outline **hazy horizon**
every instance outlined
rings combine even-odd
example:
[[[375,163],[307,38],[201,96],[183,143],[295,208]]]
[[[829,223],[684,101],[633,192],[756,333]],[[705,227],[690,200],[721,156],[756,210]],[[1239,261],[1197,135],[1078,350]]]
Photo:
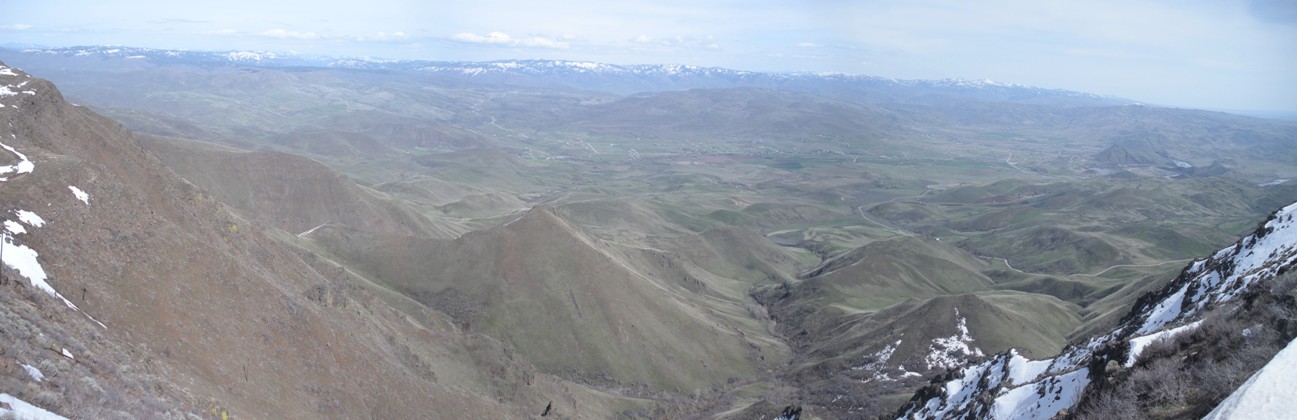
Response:
[[[342,2],[262,2],[235,0],[214,4],[174,4],[140,0],[102,4],[57,0],[10,5],[9,16],[0,21],[0,43],[54,46],[105,45],[205,51],[252,50],[397,59],[485,61],[507,59],[559,59],[624,64],[681,64],[772,72],[830,72],[907,79],[980,79],[1126,98],[1158,105],[1292,116],[1297,111],[1297,6],[1281,0],[1205,2],[1034,2],[1003,0],[973,5],[948,0],[890,5],[826,1],[792,5],[774,1],[695,3],[674,0],[629,4],[590,2],[536,5],[494,1],[429,5],[407,0],[381,0],[366,9]]]

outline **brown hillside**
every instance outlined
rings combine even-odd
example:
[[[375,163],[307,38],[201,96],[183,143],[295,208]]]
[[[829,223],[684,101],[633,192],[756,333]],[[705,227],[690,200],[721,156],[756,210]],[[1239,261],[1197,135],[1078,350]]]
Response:
[[[230,412],[235,418],[346,418],[523,417],[552,399],[570,415],[600,402],[571,392],[548,376],[533,375],[526,363],[513,359],[503,345],[484,337],[463,333],[437,314],[393,306],[324,262],[307,263],[302,254],[262,234],[263,227],[226,211],[225,206],[175,176],[121,127],[83,108],[67,104],[52,85],[17,71],[15,76],[0,75],[0,85],[22,83],[36,94],[0,97],[0,120],[5,142],[35,162],[35,171],[0,182],[0,200],[9,219],[14,209],[33,210],[47,222],[14,239],[38,252],[50,284],[81,309],[77,312],[32,287],[19,272],[6,266],[0,293],[5,328],[0,328],[0,364],[24,363],[42,366],[47,379],[39,383],[10,378],[0,382],[0,390],[73,418],[161,417],[165,414]],[[88,206],[73,197],[69,184],[90,194]],[[58,355],[66,347],[75,359]],[[86,314],[103,322],[104,328],[89,320]]]
[[[741,326],[703,302],[710,300],[670,277],[643,272],[647,267],[673,264],[664,259],[661,264],[640,260],[630,263],[625,258],[643,258],[648,254],[619,252],[580,233],[548,207],[536,207],[517,220],[497,228],[471,233],[452,241],[381,237],[365,232],[326,229],[318,241],[329,245],[329,251],[376,279],[432,307],[454,315],[462,324],[508,341],[540,369],[605,384],[627,386],[642,384],[657,390],[675,393],[724,384],[729,378],[751,378],[782,357],[779,342],[746,335],[762,331],[758,325]]]
[[[431,222],[414,211],[379,192],[362,187],[345,176],[322,164],[304,157],[278,152],[246,152],[204,143],[140,135],[141,143],[165,162],[170,169],[248,217],[265,222],[293,234],[300,234],[323,224],[339,224],[386,234],[411,235],[454,235],[440,232]]]

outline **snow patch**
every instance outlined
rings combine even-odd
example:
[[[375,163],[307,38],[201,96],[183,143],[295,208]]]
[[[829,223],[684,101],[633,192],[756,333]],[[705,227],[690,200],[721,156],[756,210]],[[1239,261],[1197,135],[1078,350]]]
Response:
[[[890,360],[895,351],[901,344],[903,340],[897,340],[895,343],[887,345],[882,349],[870,356],[865,356],[865,359],[871,360],[864,365],[852,367],[851,370],[856,371],[863,371],[874,372],[873,376],[862,380],[862,382],[881,381],[892,381],[905,378],[914,377],[922,377],[921,373],[908,371],[903,364],[896,367],[894,372],[886,368],[886,365]],[[897,375],[895,378],[891,376],[893,373]]]
[[[44,378],[43,373],[37,368],[33,366],[25,364],[21,364],[23,368],[30,377],[37,382],[42,382]]]
[[[1053,359],[1039,360],[1031,360],[1018,354],[1016,349],[1011,349],[1007,365],[1006,377],[1011,385],[1019,385],[1028,383],[1033,381],[1047,370]]]
[[[6,409],[0,408],[0,415],[5,414],[12,414],[16,419],[33,420],[67,420],[67,418],[54,413],[24,401],[6,393],[0,393],[0,401],[9,405],[12,409]]]
[[[303,237],[328,224],[327,222],[308,230],[301,233],[297,235],[299,237]]]
[[[24,210],[16,210],[15,212],[19,219],[21,221],[25,223],[34,227],[42,227],[46,222],[38,215],[32,212]]]
[[[67,187],[72,191],[75,197],[87,205],[89,205],[89,195],[85,192],[77,187],[73,186]]]
[[[3,264],[13,268],[22,276],[28,279],[33,286],[60,300],[71,309],[79,311],[78,307],[62,295],[47,282],[48,277],[38,259],[38,252],[27,246],[16,243],[18,233],[14,227],[20,228],[23,235],[28,232],[20,225],[11,221],[5,221],[6,230],[12,232],[15,236],[0,235],[0,256]],[[33,227],[42,227],[46,222],[33,212],[22,210],[15,211],[21,221]],[[107,327],[87,314],[85,315],[102,327]]]
[[[25,234],[26,230],[20,223],[13,221],[5,220],[3,224],[8,232],[12,234]]]
[[[1148,334],[1173,320],[1179,315],[1183,300],[1189,286],[1187,283],[1169,297],[1161,302],[1149,313],[1148,317],[1136,334]]]
[[[1061,411],[1072,407],[1079,399],[1083,390],[1089,385],[1088,368],[1082,368],[1057,377],[1051,377],[1036,383],[1017,387],[1004,392],[996,398],[992,408],[991,417],[997,419],[1035,419],[1046,420],[1052,418]]]
[[[1280,185],[1285,183],[1289,181],[1289,179],[1276,179],[1271,181],[1263,183],[1257,184],[1258,187],[1267,187]]]
[[[896,348],[901,344],[902,340],[897,340],[894,344],[890,344],[872,355],[872,357],[866,355],[866,359],[871,359],[872,361],[863,365],[850,368],[857,371],[863,370],[876,371],[882,370],[882,366],[890,359]]]
[[[948,369],[963,365],[971,358],[979,358],[985,356],[979,348],[971,345],[974,340],[966,326],[966,318],[962,317],[957,308],[954,315],[957,319],[957,334],[947,337],[934,338],[925,359],[928,369]]]
[[[18,163],[14,165],[0,166],[0,175],[11,173],[19,174],[30,173],[34,170],[34,164],[23,154],[19,152],[14,148],[3,143],[0,143],[0,147],[4,148],[18,157],[19,161]]]
[[[1147,346],[1160,340],[1169,339],[1181,333],[1194,330],[1201,324],[1201,320],[1192,323],[1155,333],[1134,338],[1129,341],[1130,345],[1130,353],[1125,364],[1126,367],[1132,367],[1138,361],[1138,357]]]
[[[0,245],[4,264],[18,271],[20,275],[28,279],[34,286],[51,294],[57,294],[46,282],[46,274],[37,259],[38,253],[25,245],[18,245],[13,242],[14,238],[4,235]]]

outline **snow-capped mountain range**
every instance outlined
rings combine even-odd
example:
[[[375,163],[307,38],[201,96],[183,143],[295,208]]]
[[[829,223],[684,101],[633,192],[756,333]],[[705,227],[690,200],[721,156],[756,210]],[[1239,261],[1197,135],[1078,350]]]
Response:
[[[1162,289],[1142,296],[1118,326],[1110,332],[1090,339],[1083,344],[1068,347],[1057,357],[1041,360],[1030,360],[1011,350],[977,364],[953,370],[945,381],[938,382],[920,391],[899,414],[903,418],[945,418],[1048,419],[1074,406],[1080,399],[1096,372],[1114,361],[1128,367],[1134,365],[1143,349],[1154,341],[1196,328],[1204,311],[1232,300],[1253,285],[1267,280],[1297,265],[1297,202],[1277,211],[1252,234],[1204,259],[1193,262],[1174,280]]]
[[[230,51],[222,52],[169,50],[115,46],[84,46],[59,48],[25,49],[21,53],[53,56],[127,60],[140,63],[164,64],[223,65],[244,65],[264,67],[318,67],[339,69],[404,71],[444,78],[457,78],[497,84],[594,90],[623,94],[655,90],[744,87],[776,88],[824,94],[879,96],[883,99],[897,97],[897,90],[909,92],[899,95],[905,97],[936,93],[974,95],[979,99],[1003,101],[1057,99],[1107,105],[1131,102],[1125,100],[1066,90],[1041,88],[982,79],[907,80],[863,75],[805,72],[783,73],[759,72],[675,64],[621,65],[582,61],[548,60],[509,60],[482,62],[404,60],[390,60],[365,57],[335,57],[262,51]]]

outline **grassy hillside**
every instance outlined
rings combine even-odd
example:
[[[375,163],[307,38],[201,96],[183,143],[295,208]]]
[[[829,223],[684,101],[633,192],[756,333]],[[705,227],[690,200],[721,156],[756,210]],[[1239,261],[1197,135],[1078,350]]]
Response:
[[[764,329],[752,319],[740,324],[720,306],[741,307],[738,302],[708,303],[712,300],[730,298],[734,292],[709,294],[676,279],[646,272],[624,261],[630,254],[616,252],[582,234],[547,207],[539,207],[505,226],[469,234],[452,241],[404,239],[347,230],[323,229],[317,240],[324,247],[377,281],[451,315],[468,328],[503,338],[543,371],[621,387],[646,385],[655,390],[682,392],[724,384],[728,378],[749,379],[784,357],[781,344],[764,336]]]
[[[141,136],[143,144],[179,175],[202,188],[218,200],[232,207],[250,219],[256,219],[294,234],[302,234],[322,225],[335,224],[392,235],[443,236],[455,235],[465,230],[451,221],[426,218],[409,206],[380,192],[357,185],[348,178],[324,165],[300,156],[274,152],[245,152],[203,143],[146,136]]]

